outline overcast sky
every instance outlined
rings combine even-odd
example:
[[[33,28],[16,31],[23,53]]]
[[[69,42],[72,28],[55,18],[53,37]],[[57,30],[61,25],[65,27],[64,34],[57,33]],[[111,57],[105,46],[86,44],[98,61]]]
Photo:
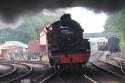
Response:
[[[103,27],[108,16],[104,13],[95,13],[92,11],[85,9],[86,8],[74,7],[76,8],[71,8],[66,10],[67,13],[71,13],[73,19],[79,22],[82,27],[84,28],[84,32],[87,33],[101,32],[105,30],[104,29]]]

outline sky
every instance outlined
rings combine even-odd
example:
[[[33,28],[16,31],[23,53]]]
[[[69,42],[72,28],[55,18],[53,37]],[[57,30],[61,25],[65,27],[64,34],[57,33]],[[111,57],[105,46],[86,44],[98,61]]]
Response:
[[[84,31],[84,33],[93,33],[100,32],[104,31],[104,28],[103,27],[108,16],[104,13],[94,13],[94,12],[84,8],[78,7],[74,7],[76,8],[72,8],[66,9],[66,12],[71,14],[72,18],[78,22],[79,22],[82,27],[83,27]]]

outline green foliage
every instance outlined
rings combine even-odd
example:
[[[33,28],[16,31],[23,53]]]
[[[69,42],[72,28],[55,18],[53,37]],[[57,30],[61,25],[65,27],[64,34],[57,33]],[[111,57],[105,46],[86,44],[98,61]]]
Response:
[[[24,22],[19,26],[15,29],[12,29],[8,27],[8,28],[6,27],[2,29],[0,29],[0,34],[2,37],[0,41],[2,43],[6,41],[18,41],[26,43],[28,43],[28,41],[35,39],[36,39],[36,32],[37,28],[41,28],[42,26],[48,22],[52,22],[57,20],[59,18],[56,16],[47,16],[42,14],[39,14],[35,15],[25,15],[24,18]]]
[[[123,10],[110,16],[109,17],[106,22],[105,27],[104,25],[105,31],[106,32],[114,32],[118,33],[118,37],[120,38],[120,44],[121,48],[125,48],[125,10]]]

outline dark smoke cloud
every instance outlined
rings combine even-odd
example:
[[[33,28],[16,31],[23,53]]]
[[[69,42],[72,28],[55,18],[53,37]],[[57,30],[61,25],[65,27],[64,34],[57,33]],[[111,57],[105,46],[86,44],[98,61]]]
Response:
[[[21,15],[26,13],[33,12],[38,12],[44,9],[48,9],[51,10],[59,8],[76,7],[86,7],[93,10],[97,12],[103,11],[106,12],[111,13],[121,10],[123,7],[124,9],[125,4],[125,0],[0,0],[0,17],[3,21],[7,22],[11,22],[15,21],[16,18]]]

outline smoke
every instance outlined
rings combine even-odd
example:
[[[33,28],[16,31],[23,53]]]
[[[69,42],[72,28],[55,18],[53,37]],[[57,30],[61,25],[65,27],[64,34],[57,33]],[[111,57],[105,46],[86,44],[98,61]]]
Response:
[[[43,10],[43,9],[54,10],[58,8],[76,7],[85,7],[94,11],[97,12],[103,11],[109,13],[113,13],[120,10],[125,7],[125,0],[0,0],[0,19],[3,19],[1,20],[8,23],[15,22],[16,22],[16,19],[22,15],[27,13],[34,12],[39,12]]]
[[[67,9],[59,9],[52,11],[44,9],[42,12],[43,15],[50,16],[55,16],[59,17],[65,13],[66,13],[65,10]]]

